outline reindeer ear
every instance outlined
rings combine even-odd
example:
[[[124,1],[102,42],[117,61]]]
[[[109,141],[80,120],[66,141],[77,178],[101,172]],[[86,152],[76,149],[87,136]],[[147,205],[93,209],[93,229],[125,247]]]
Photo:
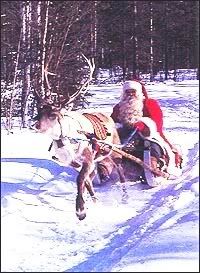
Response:
[[[60,119],[64,116],[59,112],[61,111],[59,111],[55,109],[56,110],[54,110],[48,114],[48,118],[51,120],[55,120],[56,118],[59,119]]]
[[[60,113],[63,117],[66,112],[66,109],[65,108],[61,108]]]

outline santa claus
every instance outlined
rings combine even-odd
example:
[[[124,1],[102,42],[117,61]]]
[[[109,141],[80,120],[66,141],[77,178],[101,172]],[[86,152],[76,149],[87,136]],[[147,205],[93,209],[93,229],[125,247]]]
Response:
[[[119,130],[122,140],[127,134],[131,130],[135,129],[146,139],[152,140],[158,143],[163,149],[167,151],[168,160],[167,164],[168,166],[167,171],[175,176],[180,175],[180,172],[177,172],[178,168],[180,170],[181,165],[182,161],[182,157],[174,145],[173,145],[168,141],[163,132],[163,113],[159,104],[157,100],[148,98],[147,92],[144,85],[140,82],[136,80],[129,80],[124,82],[123,87],[123,91],[119,103],[114,106],[111,116],[115,122],[122,128]],[[152,166],[155,168],[157,165],[158,158],[153,157],[152,158]]]

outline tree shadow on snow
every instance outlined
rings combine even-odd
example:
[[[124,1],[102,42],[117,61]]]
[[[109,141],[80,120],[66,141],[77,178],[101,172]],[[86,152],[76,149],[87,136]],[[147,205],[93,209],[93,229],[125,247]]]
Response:
[[[38,177],[43,179],[45,181],[39,182],[33,180],[38,180],[30,177],[27,179],[25,178],[26,174],[25,175],[23,179],[23,180],[16,178],[16,181],[12,183],[7,181],[2,181],[4,177],[1,177],[1,198],[2,198],[7,195],[18,191],[22,191],[28,194],[39,194],[47,190],[41,190],[37,187],[39,186],[40,187],[48,183],[53,180],[59,180],[59,176],[63,173],[65,172],[67,176],[74,177],[78,174],[77,173],[76,170],[71,167],[68,167],[62,166],[55,162],[47,159],[27,158],[2,158],[0,162],[9,163],[29,164],[34,170],[33,177]],[[49,171],[49,175],[45,178],[40,175],[38,169],[44,169]],[[33,185],[33,189],[29,186]],[[12,174],[12,170],[11,168],[11,172]],[[62,178],[64,179],[64,175]],[[35,186],[36,188],[35,190],[34,188]],[[27,171],[26,168],[25,171]]]

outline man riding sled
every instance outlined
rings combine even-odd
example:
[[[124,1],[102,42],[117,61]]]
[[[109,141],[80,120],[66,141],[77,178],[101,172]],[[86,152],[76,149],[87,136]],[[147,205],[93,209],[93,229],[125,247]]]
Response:
[[[165,171],[171,175],[171,176],[178,177],[181,173],[182,156],[175,146],[168,141],[163,132],[163,113],[157,100],[149,98],[146,90],[143,84],[136,80],[129,80],[124,82],[122,94],[119,103],[114,106],[111,116],[117,125],[120,136],[122,143],[132,134],[136,132],[145,140],[149,140],[151,144],[151,161],[151,166],[155,169],[165,165]]]

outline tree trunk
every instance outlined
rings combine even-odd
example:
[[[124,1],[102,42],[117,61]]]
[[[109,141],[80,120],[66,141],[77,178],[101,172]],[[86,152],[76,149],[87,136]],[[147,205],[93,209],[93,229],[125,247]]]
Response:
[[[165,80],[169,79],[168,78],[168,4],[169,3],[165,2],[165,21],[164,38],[164,66]]]
[[[22,29],[21,30],[18,43],[17,55],[16,59],[14,75],[13,84],[13,89],[10,100],[10,104],[6,120],[6,128],[9,134],[12,128],[12,122],[11,124],[12,118],[14,102],[14,99],[17,92],[16,85],[17,74],[19,59],[20,51],[21,47],[21,43]]]
[[[49,5],[50,1],[47,1],[46,8],[45,21],[43,37],[42,42],[42,52],[41,69],[41,95],[45,97],[46,94],[45,89],[45,85],[44,87],[45,81],[45,65],[46,49],[46,40],[48,24],[48,17]]]
[[[123,13],[123,19],[122,23],[123,31],[123,44],[122,42],[123,50],[122,63],[123,79],[124,81],[126,77],[126,70],[127,66],[126,57],[126,44],[125,29],[126,29],[124,16],[125,16]]]
[[[27,114],[28,116],[27,102],[30,91],[30,81],[31,83],[30,74],[31,66],[29,62],[30,53],[31,35],[31,9],[31,2],[27,2],[29,3],[24,3],[23,10],[23,35],[22,33],[23,46],[26,56],[24,56],[24,62],[26,58],[26,64],[24,68],[24,76],[22,92],[21,111],[21,127],[25,128],[26,126],[26,122],[25,118]]]
[[[91,58],[92,56],[95,60],[96,62],[97,50],[97,1],[94,1],[92,17],[91,28]]]
[[[149,3],[150,7],[150,82],[152,82],[154,78],[153,63],[154,63],[153,48],[153,3],[151,2]]]
[[[173,61],[174,75],[173,80],[176,81],[176,70],[177,66],[176,68],[177,64],[177,42],[175,39],[174,44],[173,57]]]
[[[138,78],[139,74],[138,67],[138,39],[136,34],[137,24],[137,19],[136,21],[137,15],[137,4],[136,6],[137,2],[135,1],[133,1],[133,6],[132,4],[133,10],[133,21],[132,19],[133,25],[133,36],[132,34],[133,40],[132,38],[133,46],[133,61],[132,65],[133,71],[133,76],[134,78]]]

